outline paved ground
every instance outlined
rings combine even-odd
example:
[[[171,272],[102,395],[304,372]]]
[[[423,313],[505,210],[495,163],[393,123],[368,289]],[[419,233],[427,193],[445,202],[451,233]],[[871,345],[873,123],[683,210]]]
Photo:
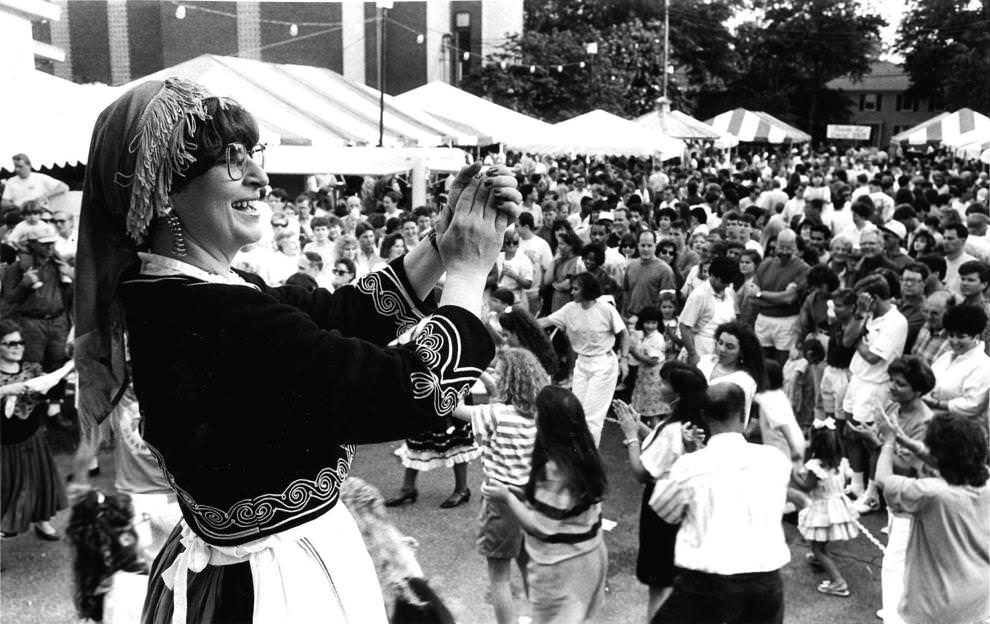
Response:
[[[462,624],[491,624],[494,620],[486,594],[487,582],[485,561],[474,550],[480,469],[476,463],[471,470],[471,487],[475,495],[469,504],[449,511],[437,508],[453,487],[452,472],[444,470],[420,475],[420,498],[416,504],[391,513],[397,527],[420,541],[419,559],[431,582]],[[71,602],[71,560],[66,542],[45,542],[27,534],[1,542],[2,571],[0,575],[0,622],[15,624],[59,624],[76,622]],[[854,594],[849,598],[824,597],[814,590],[820,578],[802,562],[807,549],[794,529],[786,525],[793,561],[783,570],[787,611],[785,621],[790,624],[837,624],[878,622],[873,613],[879,608],[879,575],[880,553],[862,537],[834,548]],[[627,469],[619,428],[608,423],[602,445],[611,485],[605,509],[607,517],[618,521],[618,525],[606,538],[609,551],[609,589],[606,607],[599,619],[600,623],[635,624],[643,620],[647,591],[635,580],[638,510],[641,490]],[[401,469],[391,452],[398,444],[384,444],[359,448],[353,473],[382,488],[386,496],[398,489],[401,479]],[[61,468],[69,466],[66,451],[72,442],[63,435],[55,435],[53,441]],[[106,454],[102,458],[103,474],[95,481],[108,490],[112,482],[112,459]],[[864,522],[876,536],[883,518],[882,513],[866,517]],[[55,526],[63,529],[68,519],[65,510],[56,517]],[[525,603],[521,596],[518,602],[521,613],[525,613]]]

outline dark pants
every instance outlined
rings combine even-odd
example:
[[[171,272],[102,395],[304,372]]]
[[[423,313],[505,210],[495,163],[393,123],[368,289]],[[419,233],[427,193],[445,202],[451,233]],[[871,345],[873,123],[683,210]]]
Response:
[[[778,571],[729,575],[719,575],[687,570],[675,577],[673,592],[652,620],[652,624],[782,624],[784,611],[782,579]]]
[[[15,318],[16,322],[22,327],[21,335],[25,343],[24,354],[24,362],[33,362],[41,364],[43,371],[47,373],[58,369],[67,361],[66,346],[70,325],[68,317],[64,313],[54,318],[48,319],[40,319],[20,316]],[[61,400],[64,393],[65,382],[59,382],[47,395],[50,400],[55,401]]]

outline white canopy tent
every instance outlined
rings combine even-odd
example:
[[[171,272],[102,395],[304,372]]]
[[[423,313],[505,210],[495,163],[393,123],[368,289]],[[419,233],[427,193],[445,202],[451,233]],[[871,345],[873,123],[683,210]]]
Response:
[[[325,147],[283,146],[266,154],[265,170],[269,173],[322,174],[328,171],[341,175],[385,175],[411,170],[418,167],[424,167],[432,171],[445,172],[457,171],[469,163],[469,155],[459,148],[427,148]]]
[[[686,148],[684,141],[664,135],[658,131],[651,131],[633,122],[602,110],[595,110],[555,124],[549,136],[536,138],[520,148],[526,151],[537,153],[603,155],[648,157],[659,156],[662,160],[681,156]]]
[[[680,111],[671,110],[669,99],[662,97],[657,99],[657,110],[636,118],[634,122],[651,131],[658,131],[665,135],[679,139],[714,140],[721,138],[720,134],[707,124]]]
[[[443,121],[478,135],[482,144],[503,143],[510,149],[516,149],[552,131],[552,125],[467,92],[442,81],[434,81],[394,97],[396,102],[416,107]]]
[[[26,153],[35,169],[62,166],[73,166],[87,161],[93,126],[100,112],[122,93],[119,89],[100,84],[81,85],[38,71],[33,71],[4,76],[4,82],[11,87],[15,85],[20,96],[0,98],[0,118],[5,119],[0,134],[0,170],[12,172],[13,167],[9,157],[17,153]]]

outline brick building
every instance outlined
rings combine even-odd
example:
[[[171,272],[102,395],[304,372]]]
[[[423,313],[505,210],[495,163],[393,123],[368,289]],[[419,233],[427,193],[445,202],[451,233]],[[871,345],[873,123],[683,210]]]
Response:
[[[910,78],[901,66],[886,61],[877,61],[872,64],[870,72],[857,81],[847,76],[827,82],[828,88],[840,91],[850,99],[850,124],[871,126],[870,143],[875,146],[886,147],[893,135],[916,125],[942,112],[942,105],[934,98],[910,98],[906,92],[910,85]]]
[[[265,61],[325,67],[377,89],[380,80],[379,59],[382,59],[384,90],[393,95],[437,79],[457,84],[459,77],[513,33],[521,32],[523,19],[522,0],[440,0],[395,2],[346,0],[339,2],[291,2],[271,1],[205,2],[98,0],[54,0],[62,13],[59,21],[39,20],[34,22],[34,40],[65,50],[65,61],[38,58],[38,68],[79,83],[96,82],[118,85],[207,53]],[[386,6],[383,21],[378,5]]]

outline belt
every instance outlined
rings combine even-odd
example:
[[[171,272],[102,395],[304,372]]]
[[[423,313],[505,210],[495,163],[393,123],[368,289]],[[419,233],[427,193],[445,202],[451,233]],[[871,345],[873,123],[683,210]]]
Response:
[[[26,318],[38,320],[50,320],[58,318],[65,314],[64,310],[54,313],[47,314],[35,313],[20,313],[19,316],[23,318]]]

